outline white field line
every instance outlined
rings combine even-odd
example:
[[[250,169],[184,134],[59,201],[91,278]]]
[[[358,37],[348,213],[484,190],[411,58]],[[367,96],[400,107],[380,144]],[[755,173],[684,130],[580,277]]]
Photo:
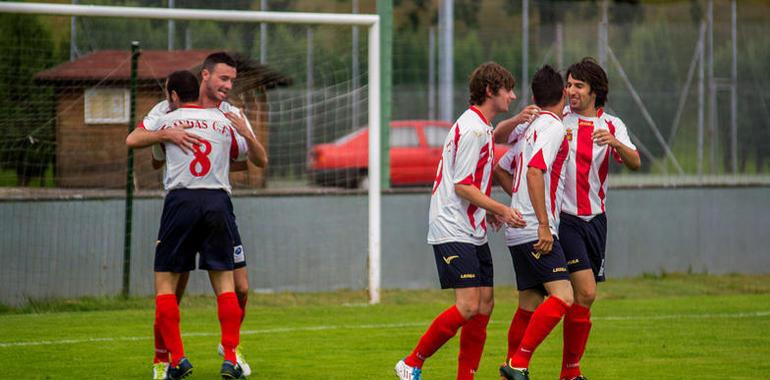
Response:
[[[241,335],[251,335],[300,332],[312,331],[372,329],[386,329],[427,326],[430,322],[422,322],[381,324],[345,325],[328,325],[301,327],[294,327],[248,330],[241,331]],[[594,321],[676,320],[681,319],[706,319],[729,318],[758,318],[770,316],[770,311],[759,311],[755,312],[727,313],[679,314],[644,316],[617,316],[595,317],[591,319]],[[35,341],[9,342],[0,342],[0,348],[29,346],[62,345],[103,342],[138,341],[152,340],[152,336],[135,336],[131,337],[113,337]],[[219,336],[219,333],[209,332],[183,333],[182,337],[200,337]],[[490,321],[494,324],[506,324],[510,322],[502,321]]]

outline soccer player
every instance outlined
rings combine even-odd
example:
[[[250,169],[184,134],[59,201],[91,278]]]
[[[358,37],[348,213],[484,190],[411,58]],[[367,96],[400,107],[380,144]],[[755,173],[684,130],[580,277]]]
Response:
[[[250,132],[252,127],[238,108],[224,100],[232,86],[234,78],[222,75],[224,69],[235,68],[237,63],[231,56],[223,52],[209,54],[202,64],[199,102],[202,107],[218,109],[227,115],[232,113],[230,121],[244,123]],[[235,265],[234,276],[236,292],[244,318],[249,293],[248,272],[246,268],[245,255],[237,225],[233,214],[233,229],[235,236],[235,244],[234,253]],[[168,353],[157,325],[154,330],[155,340],[155,354],[153,362],[153,379],[164,379],[169,365]],[[167,100],[156,104],[140,124],[141,129],[145,125],[152,125],[159,119],[181,105],[169,98],[167,93]],[[165,153],[160,144],[152,145],[153,161],[153,167],[157,169],[163,166],[165,159]],[[177,301],[180,302],[189,278],[189,273],[182,273],[178,282],[176,291]],[[251,370],[241,351],[239,346],[236,350],[237,361],[243,370],[244,376],[250,376]],[[220,344],[218,351],[223,356],[223,349]]]
[[[497,63],[487,62],[476,68],[469,78],[470,106],[458,119],[447,136],[432,193],[430,208],[428,242],[432,246],[442,289],[453,288],[456,302],[435,319],[408,356],[396,364],[395,371],[401,380],[420,380],[424,361],[432,355],[461,329],[457,379],[472,379],[480,361],[486,337],[486,327],[493,308],[493,271],[492,258],[487,242],[487,215],[492,224],[504,223],[514,227],[523,227],[523,220],[517,211],[490,198],[493,151],[491,120],[500,113],[507,112],[510,102],[516,98],[513,89],[515,83],[512,74]]]
[[[565,187],[559,232],[575,297],[575,303],[567,312],[564,323],[564,343],[562,368],[560,378],[568,380],[583,379],[579,364],[585,349],[591,327],[590,308],[596,297],[597,283],[605,280],[605,255],[607,224],[605,213],[608,168],[611,156],[631,170],[637,170],[641,164],[640,158],[635,146],[630,140],[625,124],[618,118],[605,113],[602,108],[607,101],[608,81],[605,71],[591,58],[585,58],[567,68],[566,88],[571,111],[563,118],[567,130],[571,160],[567,166]]]
[[[199,267],[208,271],[217,300],[225,359],[221,371],[222,378],[241,378],[243,369],[238,365],[235,351],[238,344],[242,311],[238,303],[233,276],[234,258],[233,212],[229,194],[231,189],[228,178],[230,158],[247,158],[256,165],[263,166],[268,162],[265,151],[244,123],[234,122],[219,110],[202,108],[198,102],[199,89],[197,79],[189,71],[179,71],[169,76],[167,91],[172,99],[177,99],[183,104],[180,108],[160,118],[155,124],[136,129],[125,139],[130,148],[141,148],[163,141],[167,152],[167,169],[164,175],[164,187],[167,191],[155,256],[156,323],[171,357],[171,366],[168,370],[167,379],[185,378],[192,370],[192,365],[185,357],[179,329],[179,311],[175,293],[181,273],[194,269],[196,252],[200,253]],[[235,68],[222,68],[226,75],[235,78]]]
[[[500,369],[500,374],[504,379],[515,380],[528,379],[529,362],[534,351],[560,321],[573,302],[573,295],[567,271],[565,256],[557,236],[565,166],[569,151],[565,135],[565,129],[560,116],[565,102],[564,80],[551,66],[545,65],[534,75],[531,87],[535,102],[542,111],[495,167],[495,176],[501,186],[511,197],[511,207],[521,210],[526,226],[522,229],[506,228],[506,240],[513,262],[519,294],[519,306],[509,330],[509,347],[506,361]],[[518,324],[524,314],[530,319],[523,330]]]

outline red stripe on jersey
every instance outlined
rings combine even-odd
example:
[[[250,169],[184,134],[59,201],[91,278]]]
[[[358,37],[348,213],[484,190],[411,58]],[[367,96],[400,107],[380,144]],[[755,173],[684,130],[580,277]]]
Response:
[[[485,144],[482,148],[479,155],[479,159],[478,159],[475,173],[464,180],[464,181],[471,177],[473,186],[480,190],[481,190],[481,185],[483,178],[484,170],[490,158],[489,149],[489,144]],[[479,208],[475,205],[471,204],[468,208],[467,212],[471,226],[475,229],[475,216],[474,218],[475,211]],[[486,225],[485,224],[482,220],[482,225]]]
[[[599,176],[600,181],[598,194],[601,204],[601,208],[602,212],[605,212],[605,199],[604,184],[606,180],[608,172],[609,160],[610,150],[608,149],[605,154],[604,158],[601,164],[600,163]]]
[[[144,125],[143,121],[142,121],[138,123],[136,128],[142,129],[146,129],[145,125]]]
[[[613,157],[617,163],[623,163],[622,157],[619,154],[614,148],[609,147],[609,148],[612,152]],[[611,134],[614,137],[616,133],[616,129],[614,125],[611,120],[606,120],[606,123]]]
[[[453,164],[453,166],[456,161],[456,157],[458,149],[460,137],[460,133],[459,129],[460,129],[459,123],[454,125],[454,129],[455,127],[454,142],[454,152],[452,164]]]
[[[470,109],[471,110],[477,114],[486,125],[490,125],[490,124],[487,120],[483,114],[477,107],[473,106],[471,106]]]
[[[592,135],[594,127],[592,122],[579,119],[578,124],[578,129],[576,157],[576,192],[577,210],[579,216],[592,214],[589,194],[590,190],[590,186],[589,175],[593,157],[593,140]]]
[[[200,109],[204,109],[204,107],[198,105],[192,104],[184,104],[179,107],[180,108],[185,108]]]
[[[456,183],[459,184],[468,185],[472,185],[473,183],[474,177],[473,179],[473,174],[471,174],[469,175],[461,181]]]
[[[565,136],[562,142],[552,167],[550,183],[550,194],[552,213],[555,219],[557,215],[556,204],[556,193],[558,189],[559,182],[561,179],[561,171],[569,153],[569,143]]]
[[[598,108],[597,113],[597,117],[601,117],[602,116],[604,112],[603,113],[603,108],[599,107],[601,108]]]
[[[433,186],[432,194],[434,194],[438,188],[442,180],[443,172],[443,160],[440,160],[438,170],[438,172],[434,182],[434,188]]]
[[[543,171],[547,171],[548,169],[546,163],[545,163],[543,154],[542,149],[535,154],[529,162],[527,166],[539,169]]]
[[[239,150],[236,138],[235,133],[231,127],[230,130],[231,139],[230,154],[230,159],[233,160],[237,159],[238,157]]]

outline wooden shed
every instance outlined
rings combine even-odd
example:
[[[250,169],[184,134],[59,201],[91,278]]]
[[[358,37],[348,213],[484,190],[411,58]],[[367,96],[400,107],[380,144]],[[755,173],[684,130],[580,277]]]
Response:
[[[125,187],[127,151],[124,141],[128,131],[130,104],[130,50],[105,50],[95,52],[35,74],[36,81],[54,86],[56,99],[56,183],[58,187],[79,188],[118,188]],[[290,80],[282,74],[243,56],[236,55],[239,74],[228,100],[244,111],[260,141],[267,147],[269,143],[266,93],[272,87],[289,85]],[[214,50],[160,51],[141,51],[138,63],[138,80],[136,102],[136,121],[140,122],[155,104],[164,99],[163,85],[167,76],[177,70],[188,69],[197,74],[203,60]],[[152,169],[149,148],[135,151],[135,184],[138,189],[160,189],[162,182],[162,171]],[[265,187],[265,172],[250,164],[247,170],[231,173],[231,181],[234,187]]]

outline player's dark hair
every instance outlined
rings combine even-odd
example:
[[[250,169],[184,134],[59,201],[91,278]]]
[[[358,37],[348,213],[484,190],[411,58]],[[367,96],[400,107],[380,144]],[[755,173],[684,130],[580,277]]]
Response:
[[[561,75],[551,66],[546,64],[536,72],[532,80],[531,88],[536,105],[540,107],[548,107],[556,105],[562,100],[564,87],[564,81]]]
[[[237,64],[234,58],[229,54],[225,52],[217,52],[211,54],[207,56],[202,65],[202,69],[205,69],[212,73],[217,64],[224,64],[231,67],[236,68]]]
[[[176,93],[181,102],[194,102],[198,100],[199,96],[199,83],[195,75],[191,72],[187,70],[179,70],[181,71],[176,71],[169,75],[167,81],[166,90],[170,99],[172,91]]]
[[[469,77],[469,103],[472,105],[481,105],[487,98],[486,90],[488,86],[494,95],[502,88],[509,90],[514,89],[515,81],[513,75],[506,69],[495,62],[490,61],[483,64],[476,68]]]
[[[572,76],[575,79],[588,83],[592,92],[596,93],[595,107],[600,107],[604,106],[607,100],[608,92],[608,80],[606,72],[601,67],[592,57],[584,57],[581,61],[570,66],[567,70],[566,77]]]

